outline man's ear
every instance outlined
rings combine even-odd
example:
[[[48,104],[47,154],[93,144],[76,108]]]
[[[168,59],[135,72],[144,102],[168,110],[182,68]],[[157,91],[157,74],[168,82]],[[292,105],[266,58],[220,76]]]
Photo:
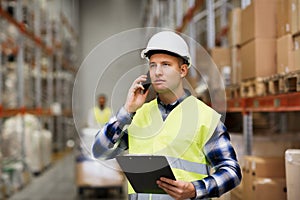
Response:
[[[182,78],[185,78],[183,77],[187,76],[188,72],[188,65],[186,64],[182,64],[180,68],[180,73]]]

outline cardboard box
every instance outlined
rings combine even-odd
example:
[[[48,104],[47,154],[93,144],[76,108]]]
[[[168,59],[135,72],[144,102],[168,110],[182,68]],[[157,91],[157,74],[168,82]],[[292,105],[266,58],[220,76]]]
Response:
[[[269,199],[276,200],[283,200],[287,199],[286,187],[286,183],[285,179],[273,179],[263,178],[259,178],[253,181],[251,195],[253,200],[265,200]]]
[[[238,47],[232,47],[231,50],[231,57],[232,73],[232,82],[233,84],[237,84],[241,83],[241,76],[242,72],[241,67],[241,49]]]
[[[245,156],[244,159],[244,167],[243,172],[245,172],[244,177],[248,176],[248,175],[255,178],[267,177],[268,178],[285,178],[285,164],[284,157],[275,157],[255,156]]]
[[[220,69],[225,66],[231,66],[230,49],[228,48],[223,48],[218,47],[211,49],[210,52],[212,58],[214,62],[218,67]]]
[[[254,182],[260,178],[279,179],[284,179],[285,177],[285,169],[284,158],[282,157],[267,157],[249,156],[245,156],[244,158],[243,175],[243,200],[252,200],[254,199],[255,193],[253,189]]]
[[[228,36],[229,44],[231,47],[236,46],[241,44],[241,16],[242,10],[239,8],[234,8],[229,14],[229,34]]]
[[[242,200],[265,200],[269,199],[276,200],[282,200],[287,199],[287,195],[286,190],[287,192],[286,185],[286,180],[283,178],[254,178],[250,181],[245,182],[242,184],[247,184],[243,186]]]
[[[294,63],[293,54],[293,39],[291,34],[287,34],[287,35],[281,37],[277,39],[277,73],[286,73],[292,71],[294,71]]]
[[[277,37],[281,37],[286,34],[291,33],[291,8],[290,3],[291,5],[291,0],[278,0],[277,7],[277,13],[276,17],[277,23]]]
[[[258,38],[256,39],[251,41],[245,44],[241,47],[241,56],[242,76],[242,80],[257,77],[263,77],[272,75],[276,73],[276,40],[274,39],[264,39]]]
[[[277,0],[254,0],[251,4],[244,9],[242,10],[242,14],[241,37],[241,43],[244,44],[249,41],[254,39],[255,38],[275,38],[276,36],[276,22]]]

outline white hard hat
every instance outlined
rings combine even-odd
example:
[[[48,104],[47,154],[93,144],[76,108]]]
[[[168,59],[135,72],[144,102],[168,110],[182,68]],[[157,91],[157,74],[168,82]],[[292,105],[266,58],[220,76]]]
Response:
[[[166,52],[170,53],[174,55],[174,54],[181,57],[187,62],[189,68],[191,65],[191,58],[189,53],[189,49],[187,44],[182,37],[175,33],[171,31],[163,31],[158,33],[157,33],[151,37],[146,48],[141,53],[141,57],[144,58],[149,58],[149,54],[151,55],[150,51]]]

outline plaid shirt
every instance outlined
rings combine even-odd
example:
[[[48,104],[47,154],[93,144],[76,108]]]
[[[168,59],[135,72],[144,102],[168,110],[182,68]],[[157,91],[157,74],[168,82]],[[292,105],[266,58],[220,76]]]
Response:
[[[192,182],[196,190],[196,199],[203,199],[217,197],[234,188],[241,182],[241,171],[236,156],[235,152],[231,144],[229,134],[226,128],[222,122],[220,122],[215,130],[213,135],[205,145],[203,151],[210,165],[214,169],[214,173],[201,180]],[[112,158],[128,148],[128,137],[126,128],[131,122],[133,116],[127,112],[124,108],[121,108],[117,115],[111,119],[104,127],[102,130],[97,133],[92,151],[95,158],[106,159]],[[175,107],[185,99],[189,95],[188,93],[170,105],[164,105],[157,97],[159,109],[164,120],[172,110]]]

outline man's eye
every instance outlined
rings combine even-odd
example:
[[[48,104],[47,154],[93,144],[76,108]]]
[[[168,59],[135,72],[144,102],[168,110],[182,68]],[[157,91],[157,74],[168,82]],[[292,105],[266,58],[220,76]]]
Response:
[[[152,68],[156,67],[158,65],[154,64],[150,64],[149,67]]]

